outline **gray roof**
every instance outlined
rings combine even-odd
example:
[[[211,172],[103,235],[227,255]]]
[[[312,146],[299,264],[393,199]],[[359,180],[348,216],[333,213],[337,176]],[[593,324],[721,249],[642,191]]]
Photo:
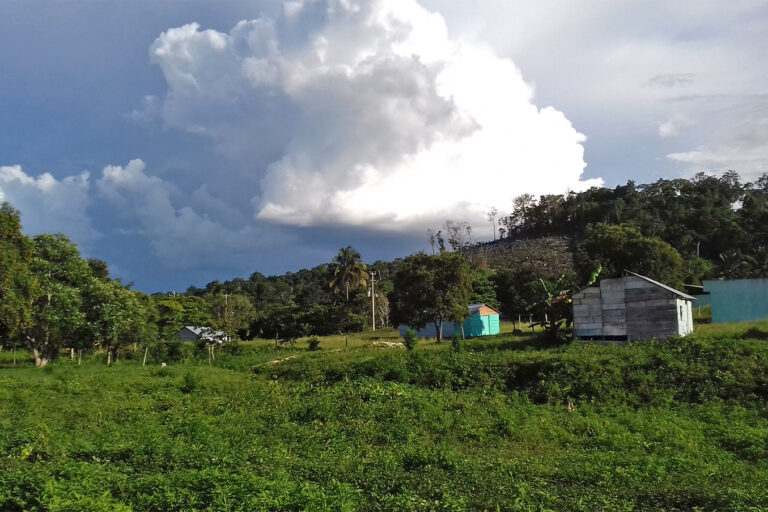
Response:
[[[666,285],[645,276],[626,270],[624,271],[634,276],[642,279],[664,289],[673,293],[687,300],[697,300],[693,296],[686,294]]]
[[[212,328],[204,326],[186,326],[183,328],[190,331],[197,336],[201,337],[208,336],[213,336],[220,337],[224,336],[224,331],[214,331]]]

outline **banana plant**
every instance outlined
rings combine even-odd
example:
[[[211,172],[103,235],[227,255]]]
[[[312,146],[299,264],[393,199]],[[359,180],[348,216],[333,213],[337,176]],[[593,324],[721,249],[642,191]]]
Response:
[[[543,327],[550,338],[557,339],[559,330],[570,327],[573,322],[572,294],[579,289],[575,283],[564,274],[561,274],[556,281],[548,285],[543,279],[539,279],[539,289],[543,299],[534,306],[544,313],[544,319],[536,324]],[[592,285],[596,280],[603,267],[598,263],[596,268],[589,277],[586,286]]]

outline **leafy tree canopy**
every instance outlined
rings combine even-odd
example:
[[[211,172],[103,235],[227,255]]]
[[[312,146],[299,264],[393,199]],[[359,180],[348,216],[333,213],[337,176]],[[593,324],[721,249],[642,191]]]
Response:
[[[420,253],[404,259],[394,279],[394,288],[391,298],[393,320],[417,328],[422,328],[430,323],[434,324],[438,335],[438,341],[442,340],[442,325],[444,321],[463,322],[469,315],[468,307],[472,290],[472,280],[470,268],[462,256],[455,253],[444,253],[433,256]]]

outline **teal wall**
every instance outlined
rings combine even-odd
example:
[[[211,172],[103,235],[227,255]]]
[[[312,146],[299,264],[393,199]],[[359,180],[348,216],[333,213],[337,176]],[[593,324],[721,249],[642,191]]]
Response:
[[[499,315],[482,317],[479,313],[472,316],[463,323],[464,334],[467,338],[499,334],[500,330]],[[449,338],[453,336],[454,332],[461,334],[461,326],[454,325],[452,322],[444,321],[442,330],[444,338]],[[436,338],[436,330],[433,324],[429,324],[421,329],[415,330],[420,338]],[[400,337],[404,336],[409,327],[405,325],[399,325]]]
[[[712,323],[720,323],[750,321],[768,318],[768,279],[740,279],[742,280],[703,281],[704,290],[710,293],[712,316]]]
[[[483,316],[478,313],[472,316],[464,322],[464,332],[467,337],[475,337],[499,334],[500,330],[499,315]]]

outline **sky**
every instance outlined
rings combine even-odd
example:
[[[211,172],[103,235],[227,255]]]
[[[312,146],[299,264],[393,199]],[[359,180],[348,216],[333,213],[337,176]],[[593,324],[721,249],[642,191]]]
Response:
[[[426,228],[438,229],[448,219],[470,223],[477,240],[493,236],[486,214],[493,207],[506,214],[518,194],[559,194],[588,188],[736,170],[749,182],[768,170],[768,2],[748,0],[611,1],[435,0],[119,0],[0,0],[0,198],[20,210],[26,234],[63,232],[79,245],[83,256],[107,260],[112,275],[146,292],[183,290],[254,273],[278,274],[329,262],[341,246],[353,245],[369,263],[428,249]]]

